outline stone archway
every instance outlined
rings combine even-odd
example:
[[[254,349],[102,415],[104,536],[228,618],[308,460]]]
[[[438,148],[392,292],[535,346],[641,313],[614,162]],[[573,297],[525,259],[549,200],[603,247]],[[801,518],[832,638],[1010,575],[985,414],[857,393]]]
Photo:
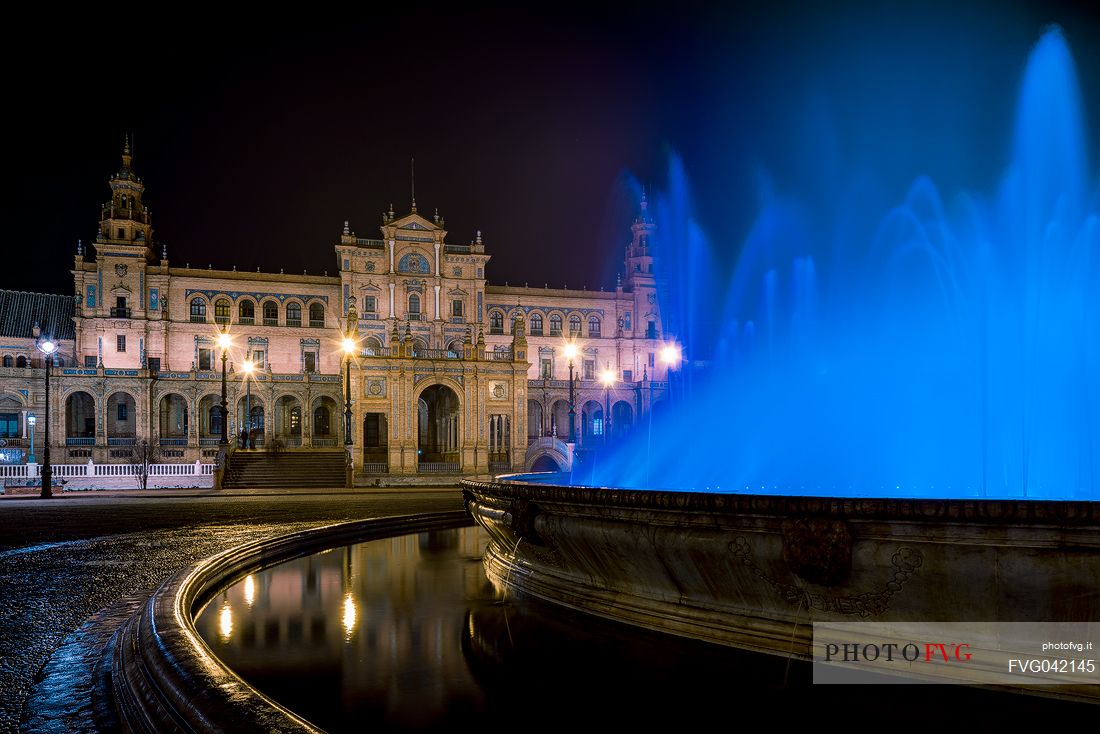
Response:
[[[419,395],[417,417],[417,435],[418,463],[422,465],[453,464],[457,465],[460,461],[460,449],[461,442],[459,426],[460,406],[458,395],[450,387],[440,384],[432,384]]]
[[[248,430],[252,440],[252,444],[256,447],[264,446],[265,424],[265,407],[262,397],[256,393],[247,393],[237,400],[237,409],[236,438],[239,442],[241,430]]]
[[[633,410],[631,406],[627,401],[619,400],[612,405],[611,414],[611,431],[614,436],[624,435],[629,432],[633,424]]]
[[[185,398],[177,393],[170,393],[162,397],[159,404],[159,433],[161,445],[186,446],[188,439],[189,416]]]
[[[115,392],[109,396],[107,403],[106,426],[106,433],[108,445],[135,445],[137,433],[136,427],[137,423],[136,404],[134,398],[127,392]]]
[[[315,399],[312,404],[312,429],[311,444],[316,447],[335,447],[339,445],[342,432],[342,425],[336,401],[328,396],[322,396]]]
[[[65,411],[66,443],[70,445],[94,445],[96,424],[95,417],[95,400],[91,394],[83,391],[77,391],[67,396],[65,404]]]
[[[302,445],[302,411],[301,404],[297,397],[290,395],[285,395],[276,400],[275,409],[274,435],[287,446],[294,447]]]

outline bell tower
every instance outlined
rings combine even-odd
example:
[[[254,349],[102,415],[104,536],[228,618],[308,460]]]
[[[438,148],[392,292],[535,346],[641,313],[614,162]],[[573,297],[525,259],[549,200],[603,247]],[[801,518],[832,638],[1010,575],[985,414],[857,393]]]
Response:
[[[647,339],[660,339],[662,330],[659,310],[657,281],[654,271],[655,259],[652,239],[656,230],[656,225],[648,210],[648,201],[643,188],[639,214],[631,224],[632,240],[627,246],[625,261],[626,273],[625,284],[634,296],[635,333]]]
[[[96,241],[97,250],[103,250],[106,246],[113,247],[142,248],[131,255],[143,256],[149,263],[154,260],[152,237],[151,212],[143,203],[144,185],[141,179],[135,175],[131,167],[132,159],[130,140],[127,135],[122,154],[122,168],[110,179],[111,199],[102,206],[99,230]]]

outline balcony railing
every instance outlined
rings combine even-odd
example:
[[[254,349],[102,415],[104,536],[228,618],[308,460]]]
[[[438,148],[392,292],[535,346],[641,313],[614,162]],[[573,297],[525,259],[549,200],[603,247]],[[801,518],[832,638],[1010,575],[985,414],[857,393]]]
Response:
[[[263,326],[278,326],[278,318],[269,318],[265,317],[263,320]]]
[[[286,321],[286,326],[291,327],[301,327],[302,323],[301,319],[289,319],[289,317]]]
[[[383,240],[360,238],[356,238],[356,245],[373,249],[384,249],[385,245]]]
[[[411,312],[407,314],[407,319],[411,321],[414,320],[418,321],[422,320],[422,314],[418,312]]]
[[[190,317],[190,323],[206,323],[207,320],[205,315],[191,314]]]
[[[131,318],[131,309],[127,307],[112,307],[110,310],[110,314],[112,318],[124,318],[128,319]]]
[[[422,462],[418,464],[418,473],[437,474],[455,474],[459,473],[459,462]]]
[[[337,447],[337,439],[333,437],[316,437],[316,436],[311,439],[312,446],[320,448],[329,447]]]
[[[462,354],[451,350],[431,349],[421,349],[415,351],[413,357],[423,359],[462,359]]]
[[[367,462],[363,464],[363,474],[388,474],[388,464],[384,462]]]
[[[136,445],[136,437],[108,437],[107,442],[108,446],[132,446]]]
[[[239,325],[254,325],[255,321],[254,317],[240,317],[238,321]]]
[[[208,436],[204,437],[199,437],[199,446],[214,446],[220,444],[220,436]]]
[[[159,440],[159,445],[164,446],[187,446],[188,439],[185,437],[161,437]]]
[[[485,360],[496,361],[512,361],[512,351],[485,351]]]
[[[310,328],[325,328],[325,320],[320,320],[310,319],[309,324]]]
[[[222,325],[226,325],[230,324],[230,316],[226,315],[222,316],[215,316],[215,323]]]
[[[95,437],[66,437],[66,446],[91,446],[95,445]]]

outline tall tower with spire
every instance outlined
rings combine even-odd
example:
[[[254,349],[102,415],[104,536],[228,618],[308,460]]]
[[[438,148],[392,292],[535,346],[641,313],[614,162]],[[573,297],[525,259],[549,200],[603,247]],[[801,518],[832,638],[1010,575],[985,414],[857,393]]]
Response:
[[[142,181],[132,170],[132,154],[130,138],[126,136],[122,155],[122,168],[110,179],[111,199],[101,207],[99,232],[96,241],[96,249],[101,250],[108,245],[112,250],[118,247],[134,248],[140,251],[126,254],[142,256],[151,263],[154,259],[152,236],[151,212],[143,202],[144,186]]]
[[[631,331],[645,338],[654,339],[661,338],[661,321],[657,299],[657,281],[655,273],[655,259],[652,240],[657,227],[648,210],[648,200],[643,187],[639,213],[631,225],[632,239],[626,248],[625,266],[626,270],[626,287],[634,296],[634,317],[624,324],[624,330]]]

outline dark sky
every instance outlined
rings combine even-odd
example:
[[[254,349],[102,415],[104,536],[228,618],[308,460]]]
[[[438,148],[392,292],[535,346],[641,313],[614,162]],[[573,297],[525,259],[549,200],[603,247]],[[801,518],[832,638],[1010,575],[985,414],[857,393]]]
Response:
[[[411,8],[346,16],[304,6],[293,15],[234,16],[227,10],[194,7],[168,22],[146,20],[141,6],[97,6],[95,14],[58,25],[43,17],[7,23],[0,46],[5,92],[6,170],[2,200],[6,237],[3,288],[69,293],[75,241],[91,241],[126,132],[134,137],[136,171],[145,181],[158,241],[166,242],[172,264],[313,273],[335,270],[333,247],[345,218],[361,237],[377,237],[381,213],[392,203],[399,214],[409,209],[411,157],[416,159],[416,197],[421,213],[444,215],[452,242],[468,242],[480,228],[491,256],[490,282],[612,286],[627,238],[637,181],[660,191],[672,153],[682,157],[698,219],[717,251],[733,257],[758,208],[761,185],[812,196],[838,168],[871,170],[887,198],[900,198],[915,175],[928,174],[947,190],[991,186],[1005,162],[1016,90],[1029,48],[1051,21],[1061,24],[1075,57],[1091,121],[1100,109],[1100,23],[1072,3],[946,2],[881,3],[772,2],[736,4],[647,3],[534,6],[482,11],[404,4]]]

